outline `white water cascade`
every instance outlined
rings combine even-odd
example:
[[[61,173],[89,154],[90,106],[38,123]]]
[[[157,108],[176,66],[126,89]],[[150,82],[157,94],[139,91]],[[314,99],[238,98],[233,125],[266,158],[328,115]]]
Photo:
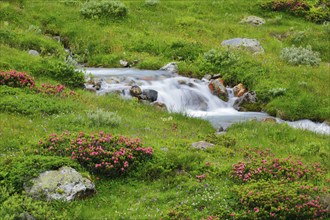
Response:
[[[265,113],[255,112],[239,112],[232,107],[235,101],[236,97],[234,97],[232,89],[227,88],[229,96],[228,102],[224,102],[217,97],[212,95],[208,87],[208,81],[178,76],[165,71],[155,70],[142,70],[127,68],[85,68],[86,74],[92,74],[96,81],[102,79],[102,86],[98,93],[103,94],[111,92],[119,92],[123,97],[130,98],[129,88],[134,85],[138,85],[142,90],[151,89],[158,91],[158,96],[157,101],[165,104],[170,112],[181,112],[193,117],[199,117],[210,121],[216,129],[221,127],[225,129],[233,123],[254,119],[259,120],[272,117]],[[292,122],[288,122],[275,118],[278,123],[286,123],[292,127],[310,130],[319,133],[326,134],[330,134],[330,126],[325,123],[316,123],[309,120],[303,120]]]

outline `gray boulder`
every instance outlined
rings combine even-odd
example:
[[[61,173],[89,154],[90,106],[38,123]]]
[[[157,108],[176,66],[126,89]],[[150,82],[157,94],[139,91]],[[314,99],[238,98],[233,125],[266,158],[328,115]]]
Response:
[[[167,71],[173,74],[179,73],[178,72],[178,67],[176,63],[177,62],[172,62],[167,64],[161,68],[159,69],[162,70]]]
[[[156,101],[158,97],[158,92],[155,90],[149,89],[145,89],[139,97],[140,99],[152,102]]]
[[[256,103],[257,99],[256,94],[255,92],[248,92],[246,93],[237,99],[234,104],[233,107],[234,108],[237,110],[241,111],[245,111],[245,109],[246,108],[242,107],[245,103],[246,104]]]
[[[40,55],[38,51],[34,50],[29,50],[28,53],[33,56],[39,56]]]
[[[211,147],[214,147],[214,144],[207,142],[203,141],[199,141],[199,142],[192,143],[191,147],[195,149],[202,150],[204,150]]]
[[[264,51],[263,47],[259,44],[261,43],[255,39],[241,38],[236,38],[232,39],[226,40],[221,43],[221,45],[226,46],[237,48],[243,47],[250,51],[254,53],[263,53]]]
[[[255,16],[249,16],[245,18],[240,21],[240,23],[245,23],[250,24],[256,26],[260,26],[264,24],[265,24],[265,20],[262,18]]]
[[[27,194],[37,199],[46,199],[47,201],[54,200],[59,200],[70,201],[76,198],[82,198],[96,193],[95,186],[89,179],[85,178],[79,173],[74,169],[70,167],[62,167],[58,170],[53,170],[42,173],[36,178],[31,180],[32,186],[28,187],[24,187]]]

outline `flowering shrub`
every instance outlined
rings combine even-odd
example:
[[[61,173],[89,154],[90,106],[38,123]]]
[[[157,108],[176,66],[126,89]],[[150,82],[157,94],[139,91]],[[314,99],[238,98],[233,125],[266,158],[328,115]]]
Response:
[[[35,82],[32,76],[31,76],[27,73],[21,72],[17,72],[16,70],[12,70],[8,72],[2,71],[4,72],[0,72],[0,85],[6,85],[12,87],[18,87],[22,88],[25,87],[29,87],[30,89],[34,89],[34,91],[41,93],[48,94],[46,95],[61,96],[66,97],[70,95],[75,95],[75,91],[71,91],[67,92],[65,86],[60,84],[56,85],[48,84],[50,83],[43,84],[39,87],[35,86]]]
[[[101,2],[95,1],[89,1],[84,4],[80,11],[81,15],[85,17],[86,18],[102,18],[100,17],[108,18],[114,18],[125,17],[127,14],[128,10],[126,6],[122,3],[117,1],[99,1]]]
[[[198,181],[198,182],[202,182],[206,177],[206,174],[202,174],[200,175],[196,175],[196,177]]]
[[[319,53],[317,52],[312,51],[312,50],[311,46],[307,46],[306,48],[299,46],[301,47],[296,47],[293,45],[294,46],[288,48],[284,48],[281,53],[281,59],[282,59],[289,63],[289,64],[296,65],[302,64],[303,65],[314,65],[318,66],[321,61]]]
[[[329,4],[330,3],[323,0],[310,1],[304,0],[272,0],[261,4],[261,7],[268,10],[277,11],[282,11],[287,12],[293,15],[294,15],[306,18],[305,19],[319,23],[325,22],[330,20],[330,15]]]
[[[37,88],[37,92],[47,94],[45,95],[59,96],[66,97],[70,95],[72,96],[76,95],[74,91],[69,91],[71,92],[66,91],[66,87],[65,86],[60,84],[54,85],[53,85],[49,83],[44,84],[40,85],[42,86]]]
[[[324,172],[321,168],[320,164],[318,163],[311,165],[304,164],[300,161],[289,157],[287,158],[277,158],[267,150],[265,151],[258,151],[255,153],[248,153],[249,160],[245,162],[241,162],[234,164],[231,172],[231,176],[236,180],[240,182],[247,182],[253,180],[280,180],[292,182],[298,180],[310,180],[319,179]]]
[[[238,207],[240,211],[239,211],[233,215],[239,219],[306,219],[311,219],[320,218],[328,216],[328,212],[326,209],[325,204],[322,203],[320,195],[325,194],[330,192],[329,189],[317,187],[303,182],[285,183],[282,181],[260,181],[244,185],[236,186],[235,191],[240,198],[240,206]]]
[[[7,72],[5,71],[1,71],[0,74],[0,85],[6,85],[12,87],[26,87],[33,88],[35,85],[34,79],[29,74],[22,72],[17,72],[16,70],[12,70]]]
[[[132,139],[122,136],[116,136],[109,134],[105,134],[102,132],[94,135],[86,134],[82,132],[75,137],[68,132],[66,132],[60,135],[52,134],[47,138],[39,142],[39,149],[36,153],[44,155],[51,155],[71,157],[72,160],[76,160],[83,166],[95,173],[102,174],[108,176],[120,176],[129,170],[137,164],[142,162],[146,159],[151,157],[153,153],[153,149],[150,147],[143,147],[139,139]]]

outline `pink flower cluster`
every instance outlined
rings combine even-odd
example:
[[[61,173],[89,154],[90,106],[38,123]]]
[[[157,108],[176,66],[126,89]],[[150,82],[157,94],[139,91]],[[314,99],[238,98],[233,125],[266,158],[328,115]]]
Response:
[[[45,94],[55,96],[59,96],[66,97],[70,95],[72,95],[70,96],[76,95],[74,91],[67,92],[65,86],[60,84],[54,85],[53,85],[49,83],[44,83],[40,86],[42,87],[37,88],[37,92]]]
[[[244,182],[254,179],[254,180],[263,179],[267,180],[268,179],[286,180],[291,182],[300,179],[315,179],[321,176],[324,171],[321,168],[320,163],[316,163],[311,165],[303,164],[300,160],[295,160],[291,157],[283,158],[276,158],[275,155],[266,150],[267,151],[259,151],[255,153],[250,153],[248,162],[239,162],[233,165],[231,175],[235,179],[240,180]]]
[[[32,88],[35,86],[35,82],[33,78],[28,74],[24,72],[18,72],[15,70],[11,70],[7,72],[5,71],[1,71],[0,74],[0,85],[5,85],[13,87],[27,87]]]
[[[206,178],[206,174],[202,174],[200,175],[196,175],[196,177],[198,180],[198,182],[200,182]]]
[[[94,135],[86,134],[82,132],[78,134],[75,138],[68,132],[67,132],[60,135],[52,134],[45,140],[39,141],[39,149],[38,153],[48,155],[66,156],[71,157],[72,160],[77,160],[80,164],[96,173],[112,176],[117,176],[122,174],[131,168],[136,161],[142,162],[144,160],[151,157],[153,153],[153,149],[150,147],[142,147],[140,139],[134,139],[121,136],[115,136],[111,134],[105,134],[102,132]]]
[[[0,85],[6,85],[12,87],[18,87],[22,88],[24,87],[28,87],[39,93],[41,93],[49,95],[58,95],[56,96],[66,97],[70,95],[72,96],[76,95],[74,91],[71,91],[67,92],[65,86],[60,84],[56,85],[48,84],[50,83],[43,84],[39,87],[35,86],[35,82],[32,76],[31,77],[28,73],[22,72],[18,72],[15,70],[11,70],[7,72],[5,71],[1,71],[0,74]]]

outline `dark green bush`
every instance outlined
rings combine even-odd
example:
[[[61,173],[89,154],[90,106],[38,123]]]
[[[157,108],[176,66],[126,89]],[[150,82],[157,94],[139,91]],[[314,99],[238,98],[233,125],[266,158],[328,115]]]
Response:
[[[172,59],[177,60],[193,61],[197,59],[198,57],[203,51],[202,45],[198,43],[194,43],[183,41],[176,41],[178,42],[173,42],[166,50],[163,54]]]
[[[95,1],[91,1],[84,3],[80,11],[81,15],[86,18],[93,18],[91,19],[98,18],[119,18],[124,17],[127,15],[128,11],[127,7],[122,3],[121,2],[109,0],[97,1],[93,0]]]
[[[209,73],[218,73],[224,68],[232,65],[238,62],[238,58],[234,53],[227,49],[228,50],[221,50],[211,49],[211,50],[205,53],[203,57],[200,58],[200,69],[202,72]]]
[[[0,213],[1,219],[11,220],[24,219],[48,219],[52,220],[59,219],[59,220],[64,219],[68,219],[69,217],[66,211],[60,210],[56,210],[51,204],[40,201],[37,201],[30,197],[23,195],[18,194],[14,194],[9,197],[2,203],[0,203]]]
[[[0,173],[0,182],[4,183],[7,187],[9,185],[13,186],[16,192],[22,192],[24,184],[28,184],[30,180],[38,176],[39,174],[48,170],[55,170],[63,166],[68,166],[72,167],[76,169],[81,169],[78,163],[74,161],[69,158],[56,157],[46,156],[32,155],[28,155],[30,156],[26,156],[11,158],[7,159],[6,163],[1,164]]]
[[[83,72],[81,71],[76,70],[74,66],[66,65],[65,63],[59,62],[54,62],[56,63],[51,63],[51,67],[50,65],[49,68],[44,70],[45,75],[50,77],[68,86],[68,87],[75,88],[80,87],[81,89],[84,85],[85,80]]]
[[[206,137],[206,141],[214,144],[219,146],[223,146],[227,148],[230,148],[235,147],[236,143],[236,139],[231,137],[227,135],[222,135],[210,134]]]

